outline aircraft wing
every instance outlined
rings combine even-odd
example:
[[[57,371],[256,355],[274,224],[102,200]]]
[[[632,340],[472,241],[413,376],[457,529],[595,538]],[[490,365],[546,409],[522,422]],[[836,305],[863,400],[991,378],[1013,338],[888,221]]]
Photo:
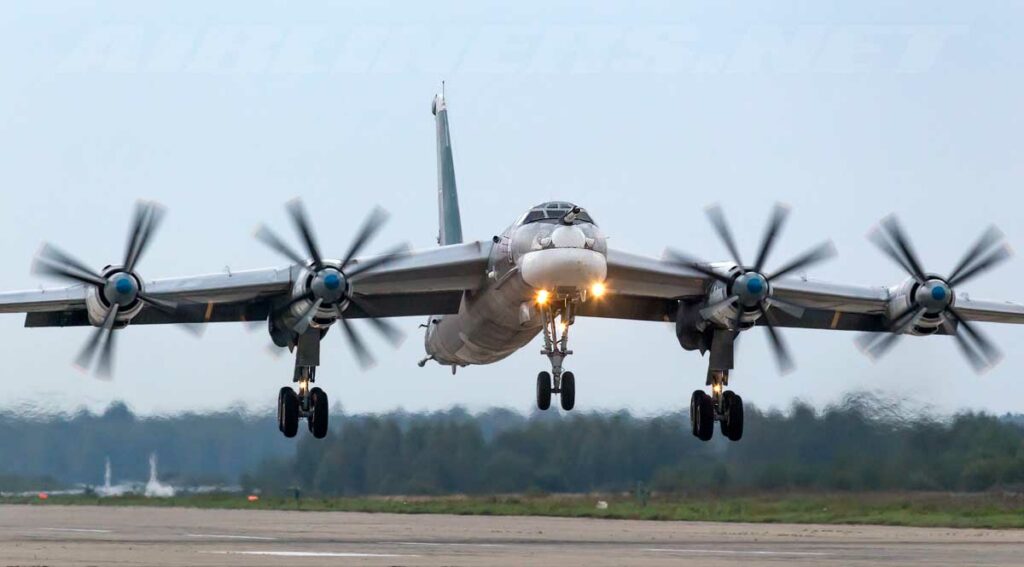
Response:
[[[681,300],[701,301],[712,280],[707,276],[672,262],[613,250],[608,250],[607,296],[583,304],[578,315],[654,321],[674,321]],[[772,282],[774,296],[806,308],[802,318],[797,318],[781,309],[769,309],[769,315],[774,326],[857,331],[887,331],[886,307],[891,298],[890,288],[885,286],[857,286],[797,278],[781,278]],[[967,321],[1024,324],[1024,305],[1008,302],[998,302],[973,299],[961,292],[955,300],[956,309]],[[947,332],[943,327],[938,333]]]
[[[413,252],[396,261],[369,269],[353,278],[352,285],[356,293],[372,300],[376,316],[406,316],[456,313],[464,291],[478,289],[484,280],[491,242],[472,242]],[[145,283],[145,291],[155,298],[178,303],[173,315],[147,306],[132,320],[132,324],[200,323],[265,320],[276,302],[287,300],[300,269],[292,266],[151,280]],[[0,293],[0,313],[26,313],[26,327],[89,325],[85,302],[91,289],[81,284],[63,287]],[[353,305],[346,313],[346,318],[368,316]],[[373,257],[354,259],[352,266],[374,261]]]

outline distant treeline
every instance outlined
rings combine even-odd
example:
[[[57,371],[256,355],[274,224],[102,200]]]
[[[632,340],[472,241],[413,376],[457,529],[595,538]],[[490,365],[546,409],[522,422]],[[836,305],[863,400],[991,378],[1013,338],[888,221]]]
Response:
[[[282,438],[272,415],[192,414],[140,419],[119,403],[100,415],[87,413],[52,417],[0,416],[0,490],[23,490],[27,479],[64,483],[101,484],[105,457],[111,458],[115,481],[146,479],[149,452],[159,454],[161,478],[180,484],[236,483],[270,492],[336,495],[628,491],[641,487],[655,491],[834,490],[978,490],[1024,487],[1024,421],[1017,417],[966,413],[947,418],[933,418],[861,393],[820,411],[799,403],[784,412],[767,412],[748,405],[744,440],[733,444],[718,436],[708,444],[692,438],[685,412],[644,419],[624,412],[610,414],[549,411],[528,416],[498,408],[474,415],[458,408],[444,412],[371,415],[332,415],[333,429],[325,440],[315,440],[301,430],[299,440]]]
[[[0,490],[10,491],[25,490],[41,483],[41,488],[79,484],[102,485],[106,458],[111,462],[113,482],[145,481],[149,474],[148,456],[154,452],[158,455],[160,479],[185,484],[236,484],[242,473],[251,470],[264,460],[294,454],[294,444],[278,434],[275,416],[270,413],[258,416],[230,413],[200,414],[187,413],[166,417],[137,417],[123,403],[114,403],[99,415],[84,411],[69,415],[43,415],[0,412]]]
[[[307,492],[333,495],[625,491],[638,489],[679,492],[699,490],[983,490],[1001,486],[1024,488],[1024,428],[1014,418],[965,413],[943,420],[920,415],[861,393],[820,412],[799,403],[786,412],[764,412],[748,406],[745,438],[736,444],[718,437],[706,444],[692,437],[685,413],[638,419],[627,413],[604,414],[575,412],[564,416],[552,411],[525,417],[510,411],[494,410],[475,416],[459,411],[421,415],[349,416],[326,440],[301,439],[296,458],[269,461],[243,480],[245,485],[284,493],[296,486]]]

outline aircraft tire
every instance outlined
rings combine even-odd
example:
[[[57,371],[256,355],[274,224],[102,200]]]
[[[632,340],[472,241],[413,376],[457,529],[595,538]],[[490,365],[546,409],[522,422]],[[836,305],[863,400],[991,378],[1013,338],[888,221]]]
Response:
[[[691,397],[690,414],[692,429],[693,434],[699,439],[703,441],[707,441],[711,439],[713,435],[714,425],[714,408],[712,399],[702,390],[696,390]]]
[[[312,415],[308,418],[309,428],[314,437],[318,439],[322,439],[327,435],[329,428],[329,408],[328,397],[322,389],[318,388],[313,388],[310,392],[311,399]]]
[[[279,427],[281,431],[286,437],[291,438],[297,434],[299,409],[298,404],[298,398],[293,389],[289,387],[282,387],[279,393],[278,415]]]
[[[552,389],[550,373],[543,371],[537,375],[536,396],[536,400],[538,409],[543,410],[549,409],[551,401]]]
[[[722,401],[724,417],[721,421],[721,429],[723,434],[732,441],[737,441],[742,438],[744,421],[743,404],[742,398],[738,395],[731,391],[724,392]]]
[[[575,378],[573,372],[565,372],[562,376],[560,397],[560,404],[563,410],[570,411],[574,408],[575,400]]]

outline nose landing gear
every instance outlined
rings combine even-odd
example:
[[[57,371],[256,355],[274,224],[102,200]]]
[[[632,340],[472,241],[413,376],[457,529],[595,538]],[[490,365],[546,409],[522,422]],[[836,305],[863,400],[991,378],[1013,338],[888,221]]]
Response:
[[[278,420],[279,430],[287,437],[292,438],[297,434],[299,418],[307,419],[309,429],[315,438],[320,439],[326,437],[329,427],[329,406],[327,394],[319,387],[309,387],[315,380],[316,368],[319,364],[319,349],[321,334],[320,329],[308,328],[299,338],[296,350],[296,364],[293,380],[298,386],[297,393],[292,387],[284,387],[279,391],[278,404]]]
[[[547,356],[551,364],[551,372],[540,372],[537,378],[537,406],[541,411],[550,408],[551,394],[558,394],[561,407],[566,411],[573,410],[575,403],[575,377],[573,373],[564,370],[562,364],[565,358],[573,353],[568,347],[569,327],[574,323],[576,303],[580,300],[578,295],[559,295],[560,302],[548,301],[538,306],[542,317],[544,347],[540,353]]]

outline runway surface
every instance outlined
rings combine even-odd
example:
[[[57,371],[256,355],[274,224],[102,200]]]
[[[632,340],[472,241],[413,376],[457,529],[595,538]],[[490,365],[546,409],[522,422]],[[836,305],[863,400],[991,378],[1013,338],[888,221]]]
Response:
[[[760,524],[732,524],[523,517],[502,517],[186,509],[173,508],[46,506],[0,506],[0,566],[117,565],[540,565],[690,565],[713,566],[764,564],[793,565],[1021,565],[1024,560],[1024,532],[891,527]]]

